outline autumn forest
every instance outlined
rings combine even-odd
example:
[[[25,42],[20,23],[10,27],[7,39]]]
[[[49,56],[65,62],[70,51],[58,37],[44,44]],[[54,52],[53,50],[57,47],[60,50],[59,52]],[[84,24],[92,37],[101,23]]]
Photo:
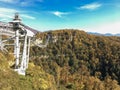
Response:
[[[10,53],[12,50],[12,48],[9,48],[9,53],[6,53],[0,52],[0,90],[120,90],[120,37],[114,36],[100,36],[89,34],[81,30],[63,29],[65,30],[46,31],[48,32],[38,33],[36,34],[35,39],[39,39],[40,41],[44,43],[47,37],[50,36],[50,39],[48,44],[46,48],[42,48],[32,45],[30,51],[30,60],[29,67],[26,73],[26,76],[22,76],[13,71],[14,61],[14,56]]]

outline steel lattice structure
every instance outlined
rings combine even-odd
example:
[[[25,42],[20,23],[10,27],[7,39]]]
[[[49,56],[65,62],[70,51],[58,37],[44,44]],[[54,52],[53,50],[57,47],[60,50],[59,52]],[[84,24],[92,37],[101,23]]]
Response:
[[[5,47],[6,45],[10,46],[8,45],[13,45],[14,47],[14,55],[16,60],[15,61],[15,71],[19,72],[18,73],[18,74],[25,75],[25,72],[28,67],[29,59],[30,47],[31,39],[37,32],[37,31],[21,23],[21,20],[18,14],[19,13],[16,13],[12,22],[7,23],[3,22],[0,22],[0,48],[1,50],[6,52],[7,51]],[[40,47],[46,47],[47,43],[48,45],[49,38],[48,36],[48,39],[45,45],[37,44],[36,45]],[[4,40],[2,39],[2,35],[6,35],[10,37]],[[12,44],[6,44],[7,41],[9,41],[12,40],[15,42]],[[21,39],[22,37],[22,41]],[[21,45],[22,44],[24,45]]]

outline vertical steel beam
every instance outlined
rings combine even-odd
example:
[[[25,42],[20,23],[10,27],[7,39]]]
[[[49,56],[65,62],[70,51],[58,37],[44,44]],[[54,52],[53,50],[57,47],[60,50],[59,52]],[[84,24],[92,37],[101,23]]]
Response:
[[[26,67],[28,68],[29,59],[30,49],[30,44],[31,38],[29,36],[28,41],[28,46],[27,50],[28,48],[27,57],[27,63],[26,61],[27,65]]]
[[[24,70],[26,70],[26,65],[27,67],[26,63],[27,59],[27,35],[25,35],[24,44],[23,48],[22,59],[20,68]]]
[[[19,65],[19,53],[20,49],[19,44],[19,30],[16,30],[15,33],[15,52],[16,60],[15,65],[15,69],[18,69]]]

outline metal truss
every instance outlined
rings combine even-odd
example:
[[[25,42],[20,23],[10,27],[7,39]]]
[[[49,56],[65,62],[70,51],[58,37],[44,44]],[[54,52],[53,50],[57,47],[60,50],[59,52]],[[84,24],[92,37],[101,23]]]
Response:
[[[19,73],[17,74],[24,75],[25,75],[25,72],[28,67],[29,59],[30,49],[31,43],[31,38],[33,38],[33,37],[36,33],[37,31],[21,23],[21,19],[19,17],[18,13],[16,13],[14,18],[13,21],[8,23],[0,22],[0,50],[4,51],[2,52],[7,52],[7,48],[6,50],[5,46],[10,46],[11,44],[14,48],[14,55],[16,60],[15,61],[15,69],[13,69],[17,72]],[[47,39],[45,44],[44,45],[40,43],[41,44],[37,43],[37,45],[33,40],[32,43],[35,45],[39,47],[43,48],[47,46],[49,41],[49,37],[48,35],[48,39]],[[5,35],[9,37],[7,39],[3,39],[3,37],[1,36]],[[13,40],[14,42],[10,44],[5,43],[9,41],[10,41]]]

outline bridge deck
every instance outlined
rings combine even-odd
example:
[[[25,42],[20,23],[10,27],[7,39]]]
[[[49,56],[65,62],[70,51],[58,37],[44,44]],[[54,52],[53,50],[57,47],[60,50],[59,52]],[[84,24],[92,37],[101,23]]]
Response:
[[[1,22],[0,20],[0,34],[5,35],[13,36],[15,33],[13,30],[13,26],[12,22],[7,22],[9,23]],[[35,35],[38,31],[29,27],[30,26],[23,25],[25,24],[20,23],[21,26],[26,30],[27,30],[28,34],[28,36],[32,36]]]

